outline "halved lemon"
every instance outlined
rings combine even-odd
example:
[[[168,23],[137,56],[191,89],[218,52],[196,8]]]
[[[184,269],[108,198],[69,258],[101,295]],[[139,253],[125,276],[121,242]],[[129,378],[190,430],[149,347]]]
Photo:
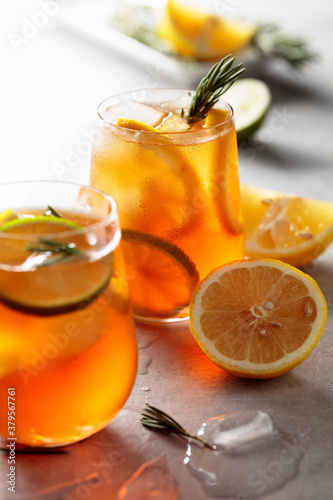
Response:
[[[198,272],[195,265],[185,253],[177,246],[166,240],[157,236],[125,228],[122,232],[123,238],[123,247],[130,293],[134,312],[137,316],[165,317],[175,315],[189,305],[191,297],[199,279]]]
[[[301,363],[311,352],[319,340],[324,328],[327,315],[327,307],[324,297],[317,284],[312,278],[299,270],[282,262],[270,259],[250,259],[227,264],[214,270],[199,284],[191,302],[190,311],[190,330],[201,348],[216,365],[233,374],[249,378],[271,378],[283,374]]]
[[[0,231],[6,238],[2,238],[0,250],[0,262],[5,263],[7,268],[0,270],[0,301],[9,306],[22,312],[40,315],[50,315],[68,312],[82,308],[96,298],[109,282],[112,271],[111,255],[92,263],[83,253],[90,247],[83,233],[78,232],[66,238],[66,232],[82,228],[77,224],[66,219],[44,216],[38,216],[34,218],[25,218],[13,220],[2,225]],[[36,248],[48,249],[48,246],[40,242],[55,241],[55,234],[59,234],[58,242],[68,244],[76,248],[81,248],[82,252],[72,260],[64,258],[48,265],[39,265],[33,266],[28,270],[24,270],[23,264],[40,252]],[[15,238],[19,233],[30,238]]]
[[[246,243],[246,254],[251,257],[268,257],[281,260],[297,267],[303,266],[312,261],[322,253],[333,240],[333,203],[317,200],[303,198],[298,196],[288,195],[268,189],[241,185],[241,201],[244,220]]]

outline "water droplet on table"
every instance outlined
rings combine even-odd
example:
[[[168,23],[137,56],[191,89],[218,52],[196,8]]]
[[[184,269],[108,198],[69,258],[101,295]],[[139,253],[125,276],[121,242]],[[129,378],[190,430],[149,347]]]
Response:
[[[204,423],[196,434],[217,447],[213,451],[193,443],[188,445],[184,463],[188,465],[192,473],[199,478],[208,494],[221,498],[256,498],[279,489],[297,475],[299,463],[302,457],[301,451],[294,446],[287,437],[280,432],[273,424],[272,420],[266,413],[256,410],[248,410],[231,413],[213,418]]]
[[[150,500],[178,500],[178,489],[175,481],[168,468],[167,463],[164,457],[157,457],[143,464],[139,468],[122,486],[117,496],[117,500]]]
[[[141,389],[141,391],[147,392],[151,390],[150,389],[148,386],[143,386]]]
[[[152,359],[150,355],[146,354],[141,354],[140,353],[139,358],[138,375],[145,375],[149,373],[149,367],[152,362]]]
[[[138,347],[139,350],[144,349],[145,349],[151,345],[158,337],[155,333],[149,331],[147,332],[141,333],[137,335],[137,339]]]

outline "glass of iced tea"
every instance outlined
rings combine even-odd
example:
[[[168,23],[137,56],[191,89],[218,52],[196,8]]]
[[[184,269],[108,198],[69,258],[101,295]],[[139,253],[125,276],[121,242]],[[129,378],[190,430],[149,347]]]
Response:
[[[214,268],[226,262],[244,258],[244,237],[240,204],[237,146],[232,107],[220,99],[203,120],[190,124],[183,119],[193,98],[194,91],[171,89],[146,89],[125,93],[108,99],[98,106],[99,127],[96,131],[93,146],[90,183],[113,196],[117,202],[123,235],[125,258],[130,291],[135,316],[146,321],[173,321],[188,317],[188,305],[198,281]]]
[[[50,447],[67,445],[87,437],[106,426],[124,404],[131,391],[135,379],[137,366],[137,346],[127,284],[123,269],[123,258],[120,246],[121,236],[116,205],[111,197],[96,189],[70,183],[37,181],[0,185],[0,435],[24,446]]]

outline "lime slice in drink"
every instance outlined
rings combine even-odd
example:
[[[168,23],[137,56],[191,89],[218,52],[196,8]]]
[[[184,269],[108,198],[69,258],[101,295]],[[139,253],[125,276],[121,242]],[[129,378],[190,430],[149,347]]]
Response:
[[[44,216],[37,217],[17,219],[3,224],[0,228],[1,235],[6,234],[6,238],[0,248],[0,263],[6,263],[6,268],[0,269],[0,301],[9,306],[22,312],[40,315],[51,315],[74,311],[85,306],[97,297],[109,282],[112,272],[112,261],[110,255],[96,261],[90,261],[88,257],[89,244],[84,232],[77,231],[69,235],[70,231],[83,228],[78,224],[66,219]],[[61,244],[77,250],[77,254],[69,255],[59,249]],[[47,259],[40,262],[35,258],[40,255],[47,255]],[[23,268],[30,259],[37,264],[30,267]],[[16,238],[20,234],[24,238]],[[58,247],[53,243],[59,243]]]
[[[157,236],[125,228],[123,232],[123,247],[124,251],[131,298],[135,314],[140,316],[163,317],[172,316],[178,313],[188,305],[199,279],[198,272],[195,265],[190,259],[179,247],[164,239]]]
[[[22,234],[23,236],[31,234],[42,235],[50,234],[54,233],[65,232],[71,229],[80,229],[83,227],[72,221],[58,217],[52,217],[44,215],[43,216],[16,218],[13,220],[8,220],[0,226],[0,231],[13,234]]]
[[[265,118],[271,103],[271,94],[267,85],[263,81],[256,79],[249,78],[236,81],[230,89],[224,93],[223,98],[226,101],[233,107],[235,116],[235,123],[238,141],[240,142],[247,139],[259,129]]]

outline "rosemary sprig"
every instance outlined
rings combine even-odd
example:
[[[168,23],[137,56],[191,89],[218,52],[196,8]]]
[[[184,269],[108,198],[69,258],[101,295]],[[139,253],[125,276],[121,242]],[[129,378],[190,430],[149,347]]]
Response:
[[[235,58],[229,55],[213,66],[205,77],[199,83],[192,100],[189,109],[188,113],[186,116],[183,109],[181,114],[183,118],[188,124],[203,120],[207,116],[208,112],[217,102],[223,93],[227,91],[237,79],[245,70],[241,62],[232,68]]]
[[[53,214],[52,215],[58,218],[61,218],[61,214],[60,216],[59,213],[53,208],[49,205],[47,205],[47,209],[45,213],[45,215]]]
[[[278,57],[285,60],[295,68],[299,68],[308,63],[317,59],[318,55],[311,51],[303,38],[286,34],[276,25],[271,23],[267,23],[263,24],[259,24],[257,27],[256,33],[253,39],[252,44],[258,53],[268,58]]]
[[[170,433],[179,435],[187,440],[191,439],[201,443],[203,445],[211,450],[215,450],[215,446],[212,445],[199,437],[195,435],[191,434],[183,428],[180,424],[167,414],[161,410],[157,408],[146,403],[146,407],[142,409],[141,417],[140,422],[146,427],[150,429],[170,434]]]
[[[28,245],[26,250],[38,253],[51,253],[51,258],[47,259],[44,261],[38,264],[38,267],[46,266],[49,265],[67,260],[69,257],[78,256],[86,256],[86,253],[75,245],[74,243],[67,243],[60,241],[46,239],[42,238],[38,238],[35,244]]]

